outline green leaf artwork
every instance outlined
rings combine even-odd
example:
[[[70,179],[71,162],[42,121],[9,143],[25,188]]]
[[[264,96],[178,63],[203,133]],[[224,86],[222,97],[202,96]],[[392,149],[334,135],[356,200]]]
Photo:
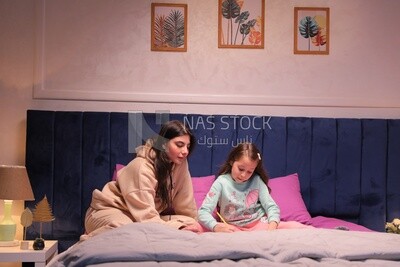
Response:
[[[319,28],[318,24],[313,17],[307,16],[300,20],[299,27],[299,31],[302,37],[309,39],[308,48],[308,50],[310,50],[311,44],[311,38],[317,35],[318,33],[318,28]]]
[[[299,46],[295,46],[295,48],[301,47],[301,50],[305,52],[316,53],[328,53],[328,41],[329,13],[329,8],[297,8],[298,12],[302,12],[303,13],[299,16],[299,20],[295,19],[297,22],[298,20],[297,31],[298,41],[303,40]]]
[[[180,47],[184,45],[184,37],[185,29],[184,16],[180,10],[171,10],[168,16],[160,15],[156,15],[154,23],[155,23],[154,27],[154,31],[155,45],[159,47],[169,47],[176,48]]]
[[[264,1],[255,0],[220,0],[220,6],[219,15],[220,25],[219,30],[220,46],[224,47],[228,47],[230,46],[235,47],[258,48],[263,48],[263,13]]]

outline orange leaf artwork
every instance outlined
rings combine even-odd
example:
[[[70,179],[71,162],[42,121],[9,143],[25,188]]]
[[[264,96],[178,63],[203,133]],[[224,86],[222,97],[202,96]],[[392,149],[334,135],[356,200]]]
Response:
[[[312,41],[313,45],[318,46],[322,46],[326,44],[326,33],[325,29],[319,27],[318,29],[318,33],[314,38],[313,36]]]
[[[330,40],[329,31],[330,33],[329,24],[329,8],[319,7],[295,7],[294,10],[294,54],[312,54],[329,55],[329,46]]]
[[[218,13],[218,48],[249,48],[264,49],[264,32],[265,0],[219,0]]]
[[[253,30],[254,31],[251,31],[249,38],[249,42],[254,45],[257,45],[261,43],[261,40],[262,36],[261,32]]]

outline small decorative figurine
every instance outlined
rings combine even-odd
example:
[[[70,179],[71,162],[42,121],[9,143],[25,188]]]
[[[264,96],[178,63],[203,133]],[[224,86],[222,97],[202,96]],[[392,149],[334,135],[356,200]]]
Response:
[[[400,234],[400,220],[399,218],[395,218],[391,221],[393,222],[386,222],[385,226],[385,230],[387,233],[391,233]]]
[[[33,221],[36,222],[40,222],[40,237],[35,239],[33,246],[34,250],[40,250],[44,249],[45,245],[44,239],[42,237],[42,223],[45,222],[50,222],[54,220],[55,219],[52,213],[52,211],[46,196],[44,196],[44,197],[41,201],[37,203],[36,207],[33,212]]]
[[[43,250],[45,246],[45,242],[43,238],[36,238],[33,244],[33,249],[36,250]]]

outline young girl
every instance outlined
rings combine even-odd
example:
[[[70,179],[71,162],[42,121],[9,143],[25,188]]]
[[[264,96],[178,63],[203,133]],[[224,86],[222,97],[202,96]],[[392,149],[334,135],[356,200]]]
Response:
[[[278,228],[300,228],[311,227],[295,222],[286,223],[280,221],[280,209],[270,195],[270,190],[268,186],[269,177],[263,167],[260,152],[254,144],[248,143],[241,143],[231,151],[226,161],[219,172],[217,179],[215,180],[199,210],[199,221],[202,226],[211,231],[218,232],[250,231],[257,230],[273,230]],[[218,205],[220,211],[216,213],[221,220],[220,224],[215,218],[214,211]]]

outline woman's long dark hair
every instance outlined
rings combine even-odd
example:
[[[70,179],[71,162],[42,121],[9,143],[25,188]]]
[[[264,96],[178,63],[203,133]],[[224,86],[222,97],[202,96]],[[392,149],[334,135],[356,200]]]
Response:
[[[268,185],[269,177],[266,171],[263,166],[260,150],[254,144],[250,143],[240,143],[237,147],[233,148],[229,154],[227,159],[221,167],[217,176],[228,173],[231,173],[232,168],[232,164],[236,161],[241,159],[241,157],[246,156],[253,160],[258,162],[254,173],[258,174],[269,189]]]
[[[170,201],[168,185],[168,178],[171,178],[171,173],[173,164],[170,160],[165,150],[166,144],[169,140],[179,136],[188,135],[190,139],[189,154],[190,155],[194,148],[196,141],[194,136],[191,131],[189,127],[177,120],[173,120],[167,122],[163,124],[158,135],[154,139],[153,146],[152,148],[155,152],[156,156],[154,161],[155,169],[155,176],[158,181],[158,185],[156,191],[157,196],[161,199],[162,207],[165,208],[170,206]]]

